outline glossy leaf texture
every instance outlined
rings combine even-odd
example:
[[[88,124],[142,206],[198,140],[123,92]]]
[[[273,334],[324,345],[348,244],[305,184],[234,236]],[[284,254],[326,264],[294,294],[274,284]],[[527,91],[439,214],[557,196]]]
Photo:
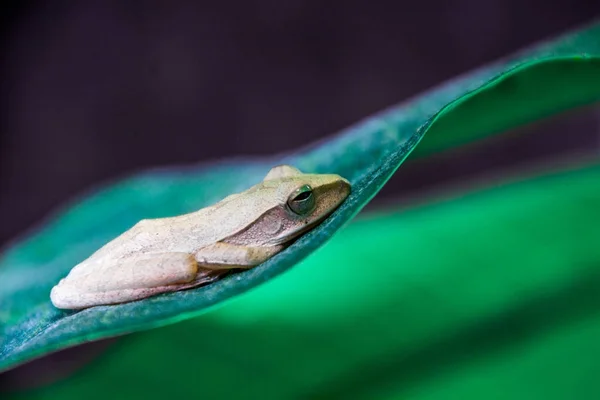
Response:
[[[358,218],[314,254],[283,275],[205,315],[175,325],[131,335],[115,343],[103,355],[67,379],[43,388],[8,395],[6,400],[78,399],[103,400],[107,395],[107,381],[118,388],[119,398],[152,399],[202,397],[214,399],[278,399],[301,398],[338,399],[536,399],[599,398],[600,390],[596,369],[600,352],[600,267],[600,207],[600,163],[572,166],[570,170],[502,184],[493,181],[487,189],[458,194],[412,208]]]
[[[159,326],[196,316],[212,307],[267,281],[296,264],[320,246],[364,207],[386,182],[428,131],[427,138],[422,145],[421,155],[477,139],[513,126],[569,108],[600,99],[600,25],[596,24],[571,34],[537,46],[461,77],[368,119],[326,140],[287,155],[253,160],[232,160],[228,162],[142,173],[93,193],[52,218],[36,233],[7,249],[0,261],[0,371],[43,354],[83,342]],[[243,190],[261,180],[270,167],[280,163],[291,163],[306,172],[335,172],[349,179],[353,187],[352,195],[330,218],[284,251],[255,269],[229,277],[206,287],[159,296],[137,302],[107,307],[96,307],[76,312],[56,310],[49,301],[49,291],[72,267],[102,245],[141,219],[175,215],[195,210],[215,202],[229,194]]]

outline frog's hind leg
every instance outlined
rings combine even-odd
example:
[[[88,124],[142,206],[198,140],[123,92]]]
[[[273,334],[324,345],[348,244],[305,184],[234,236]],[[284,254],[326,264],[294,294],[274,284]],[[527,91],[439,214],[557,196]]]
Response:
[[[196,287],[213,281],[223,275],[224,271],[213,271],[199,267],[193,255],[186,253],[177,253],[164,253],[144,254],[131,256],[102,265],[87,265],[72,276],[68,276],[59,283],[51,292],[51,299],[56,307],[66,309],[77,309],[100,305],[117,304],[141,299],[163,293]]]

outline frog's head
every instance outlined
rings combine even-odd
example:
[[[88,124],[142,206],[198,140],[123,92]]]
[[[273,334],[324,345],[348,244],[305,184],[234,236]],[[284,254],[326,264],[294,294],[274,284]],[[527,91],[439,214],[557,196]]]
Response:
[[[329,215],[348,197],[351,187],[347,180],[336,174],[305,174],[290,165],[281,165],[271,169],[263,181],[263,186],[274,188],[276,201],[273,208],[263,215],[260,221],[256,221],[255,228],[259,228],[263,232],[264,244],[271,245],[286,244],[312,228],[323,220]]]

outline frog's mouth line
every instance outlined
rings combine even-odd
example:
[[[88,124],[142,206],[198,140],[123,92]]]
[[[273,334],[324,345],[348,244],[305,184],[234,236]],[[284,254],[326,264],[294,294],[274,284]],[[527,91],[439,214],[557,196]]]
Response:
[[[329,214],[323,215],[320,219],[316,220],[311,223],[304,226],[293,235],[269,242],[268,244],[272,246],[282,245],[286,248],[294,243],[302,236],[306,233],[311,230],[315,227],[320,224],[330,216],[336,210],[332,210]]]

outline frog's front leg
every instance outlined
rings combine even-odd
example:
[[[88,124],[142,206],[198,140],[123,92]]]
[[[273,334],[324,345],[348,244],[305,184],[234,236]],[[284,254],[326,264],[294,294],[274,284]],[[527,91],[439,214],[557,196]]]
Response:
[[[240,268],[247,269],[260,264],[268,259],[282,250],[285,246],[281,245],[269,246],[251,246],[239,245],[223,242],[218,242],[201,249],[196,252],[194,256],[200,267],[213,270],[218,270]]]

